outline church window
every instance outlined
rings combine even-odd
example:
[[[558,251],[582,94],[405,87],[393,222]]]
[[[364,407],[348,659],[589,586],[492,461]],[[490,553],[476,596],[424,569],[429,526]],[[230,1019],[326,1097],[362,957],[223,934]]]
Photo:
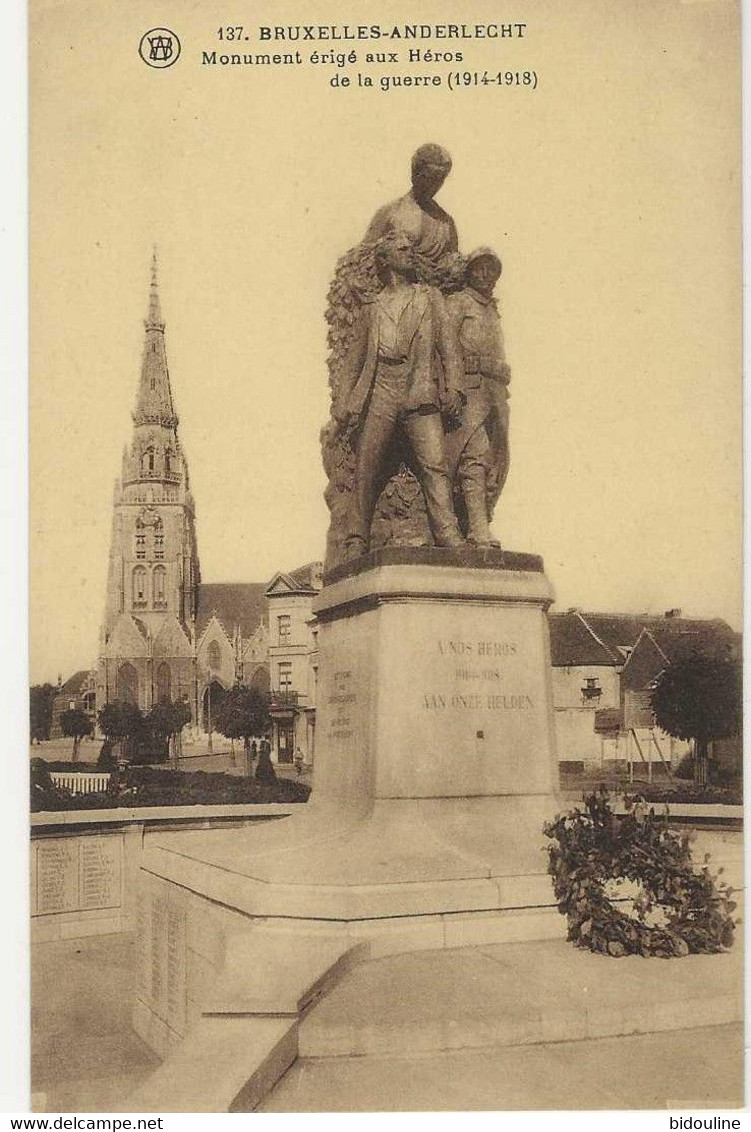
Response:
[[[166,606],[165,588],[166,574],[164,566],[156,566],[153,571],[153,598],[154,608]]]
[[[144,567],[138,566],[133,571],[133,607],[142,608],[146,606],[146,571]]]
[[[155,469],[155,453],[152,446],[144,451],[142,458],[142,472],[147,475],[153,474]]]
[[[171,474],[172,468],[172,454],[171,450],[167,449],[165,453],[165,474]]]
[[[161,662],[156,670],[156,703],[163,703],[171,701],[171,671],[168,662]]]
[[[156,528],[154,535],[154,558],[161,561],[164,557],[164,536],[161,528]]]
[[[139,698],[139,680],[137,671],[134,666],[126,662],[118,669],[116,681],[116,699],[127,703],[138,704]]]
[[[278,617],[278,623],[279,645],[289,643],[291,632],[291,617],[288,615],[282,615]]]
[[[221,666],[221,655],[219,646],[216,641],[212,641],[207,652],[208,665],[211,671],[218,671]]]
[[[142,531],[137,531],[135,538],[135,553],[136,559],[145,559],[146,555],[146,534]]]

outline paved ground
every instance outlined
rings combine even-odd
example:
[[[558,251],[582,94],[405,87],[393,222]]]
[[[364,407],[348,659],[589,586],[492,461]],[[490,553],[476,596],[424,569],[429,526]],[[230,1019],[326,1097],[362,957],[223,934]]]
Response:
[[[159,1064],[159,1060],[131,1029],[130,1021],[135,965],[133,934],[114,934],[105,936],[33,945],[31,950],[32,1062],[32,1094],[45,1094],[44,1110],[54,1112],[116,1112],[124,1110],[129,1093]]]
[[[268,1112],[462,1111],[538,1109],[724,1109],[742,1106],[742,1026],[732,1025],[636,1036],[507,1048],[466,1049],[414,1056],[301,1059],[295,1063],[258,1111]]]
[[[678,960],[607,960],[555,942],[474,947],[389,957],[357,967],[310,1012],[300,1028],[301,1057],[267,1098],[261,1112],[658,1108],[728,1108],[742,1105],[743,1033],[739,1023],[613,1037],[586,1037],[613,1027],[641,1029],[646,1009],[653,1006],[665,1025],[728,1020],[740,988],[742,952]],[[129,1027],[135,959],[131,934],[40,944],[32,947],[32,1089],[46,1096],[45,1111],[116,1112],[127,1110],[129,1096],[159,1062]],[[543,1032],[559,1039],[539,1041]]]
[[[419,952],[387,957],[354,968],[304,1019],[300,1028],[300,1058],[264,1103],[262,1112],[315,1111],[652,1108],[737,1107],[743,1104],[742,947],[718,956],[691,956],[677,962],[631,956],[617,961],[578,950],[563,941],[542,941]],[[718,1024],[695,1029],[697,1020]]]

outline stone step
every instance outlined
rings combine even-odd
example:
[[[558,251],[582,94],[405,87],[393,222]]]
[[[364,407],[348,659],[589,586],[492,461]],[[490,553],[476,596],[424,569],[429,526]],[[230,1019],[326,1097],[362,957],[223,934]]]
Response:
[[[355,968],[300,1022],[299,1055],[306,1058],[359,1056],[371,1054],[396,1056],[468,1048],[515,1046],[547,1042],[560,1042],[733,1023],[742,1018],[742,942],[723,955],[691,956],[678,960],[645,959],[636,956],[614,959],[585,952],[563,942],[523,942],[398,955],[375,960]]]

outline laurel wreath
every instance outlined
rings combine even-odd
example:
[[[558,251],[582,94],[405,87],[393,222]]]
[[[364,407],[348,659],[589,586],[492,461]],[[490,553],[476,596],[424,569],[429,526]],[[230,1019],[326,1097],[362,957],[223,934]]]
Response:
[[[691,833],[678,833],[669,827],[667,810],[660,816],[638,796],[626,796],[626,815],[614,813],[607,790],[584,795],[583,804],[545,824],[542,830],[552,843],[548,845],[549,867],[559,911],[568,918],[568,939],[578,947],[616,957],[634,954],[666,958],[725,951],[732,945],[736,923],[731,915],[736,907],[730,887],[710,873],[707,854],[700,869],[692,862],[690,849]]]

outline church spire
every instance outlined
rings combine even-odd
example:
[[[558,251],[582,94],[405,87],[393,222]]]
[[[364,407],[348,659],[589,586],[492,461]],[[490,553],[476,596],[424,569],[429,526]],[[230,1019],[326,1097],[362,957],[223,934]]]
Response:
[[[153,247],[151,266],[151,274],[148,317],[145,323],[147,330],[152,329],[164,331],[164,324],[162,320],[158,288],[158,263],[156,246]]]
[[[162,318],[158,286],[158,269],[156,247],[152,256],[148,314],[144,322],[145,334],[139,389],[133,420],[136,425],[158,424],[171,429],[177,428],[178,420],[174,410],[168,370],[164,333],[165,324]]]

